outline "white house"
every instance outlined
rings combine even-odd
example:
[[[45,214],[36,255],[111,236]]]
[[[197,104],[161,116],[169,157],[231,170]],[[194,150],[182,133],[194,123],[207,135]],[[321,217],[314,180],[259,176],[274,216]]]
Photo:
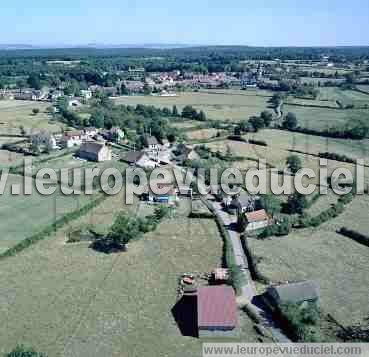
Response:
[[[82,98],[86,99],[87,100],[91,99],[92,97],[92,91],[90,90],[81,90],[80,93]]]
[[[258,229],[265,228],[271,224],[271,220],[264,209],[263,209],[251,212],[246,212],[245,215],[247,224],[245,230],[246,232],[250,232]]]
[[[79,131],[66,131],[62,137],[61,139],[61,143],[63,147],[70,148],[74,146],[80,146],[85,138],[86,138],[83,132]]]

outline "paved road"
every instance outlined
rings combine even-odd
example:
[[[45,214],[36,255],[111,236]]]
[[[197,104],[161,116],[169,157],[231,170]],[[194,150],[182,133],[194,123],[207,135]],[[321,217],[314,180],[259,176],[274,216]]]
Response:
[[[277,341],[281,343],[288,343],[292,341],[283,334],[281,329],[277,326],[272,317],[269,313],[256,304],[257,301],[255,288],[248,265],[248,262],[241,244],[239,233],[235,229],[235,225],[238,217],[229,214],[223,210],[220,202],[208,201],[215,210],[217,214],[221,219],[229,234],[233,249],[236,263],[241,269],[244,275],[246,284],[241,287],[242,297],[249,301],[253,310],[257,314],[262,325],[269,330]]]

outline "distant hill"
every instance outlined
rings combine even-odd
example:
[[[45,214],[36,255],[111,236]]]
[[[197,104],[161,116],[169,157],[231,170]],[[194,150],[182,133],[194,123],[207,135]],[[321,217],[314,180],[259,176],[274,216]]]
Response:
[[[149,44],[114,44],[94,43],[89,44],[69,45],[39,45],[17,44],[0,44],[0,50],[16,50],[39,49],[63,49],[82,48],[105,49],[133,48],[154,49],[165,49],[186,48],[191,47],[191,45],[185,44]]]

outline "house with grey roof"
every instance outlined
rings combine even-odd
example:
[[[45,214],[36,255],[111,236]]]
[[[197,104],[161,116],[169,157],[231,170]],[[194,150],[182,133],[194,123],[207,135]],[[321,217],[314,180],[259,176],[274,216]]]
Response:
[[[110,161],[112,158],[112,151],[111,146],[104,144],[106,143],[90,142],[86,142],[81,145],[78,155],[80,157],[87,160],[99,162],[106,161]]]
[[[283,284],[279,285],[271,286],[267,289],[266,296],[267,300],[273,305],[278,306],[289,303],[296,304],[300,304],[306,302],[312,302],[317,303],[319,300],[319,285],[314,281],[309,280],[305,281]]]

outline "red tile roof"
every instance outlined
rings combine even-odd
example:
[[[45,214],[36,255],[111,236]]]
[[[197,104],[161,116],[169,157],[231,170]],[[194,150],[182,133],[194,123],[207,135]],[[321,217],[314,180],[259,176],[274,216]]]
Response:
[[[245,213],[246,218],[249,223],[254,222],[258,222],[262,221],[269,220],[269,218],[265,210],[263,208],[262,210],[252,211],[254,212],[249,212]]]
[[[198,328],[205,327],[215,328],[218,327],[233,328],[237,325],[236,304],[235,294],[233,288],[228,286],[211,286],[207,287],[199,287],[197,294],[198,318]]]

